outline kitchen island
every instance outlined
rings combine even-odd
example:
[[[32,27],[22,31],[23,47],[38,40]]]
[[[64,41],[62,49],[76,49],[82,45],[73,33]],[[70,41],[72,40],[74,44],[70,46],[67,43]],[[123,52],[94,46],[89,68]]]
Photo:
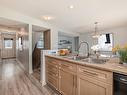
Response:
[[[86,62],[80,60],[76,60],[70,59],[64,56],[50,55],[46,55],[46,80],[47,84],[51,85],[56,90],[60,93],[64,95],[113,95],[113,72],[127,75],[127,66],[121,64],[120,65],[118,60],[113,58],[109,60],[103,64],[101,64]]]

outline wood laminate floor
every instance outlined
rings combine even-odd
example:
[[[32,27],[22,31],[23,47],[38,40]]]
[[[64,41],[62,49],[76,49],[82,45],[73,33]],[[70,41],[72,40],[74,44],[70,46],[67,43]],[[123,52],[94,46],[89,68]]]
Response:
[[[47,86],[40,88],[39,88],[33,83],[32,82],[27,76],[24,72],[18,65],[16,61],[14,60],[8,59],[10,60],[3,60],[2,64],[1,62],[0,65],[0,95],[58,95],[55,93]]]
[[[40,79],[41,75],[40,77],[41,73],[40,68],[36,69],[33,71],[33,72],[32,76],[36,78],[36,80],[40,82]]]

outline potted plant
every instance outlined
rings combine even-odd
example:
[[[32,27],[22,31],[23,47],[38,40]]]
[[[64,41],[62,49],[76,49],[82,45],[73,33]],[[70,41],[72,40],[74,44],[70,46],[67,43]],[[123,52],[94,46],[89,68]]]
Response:
[[[118,54],[118,55],[120,59],[120,63],[125,64],[127,64],[127,45],[123,46],[125,47],[115,46],[117,47],[113,48],[113,51],[112,49],[113,53]]]

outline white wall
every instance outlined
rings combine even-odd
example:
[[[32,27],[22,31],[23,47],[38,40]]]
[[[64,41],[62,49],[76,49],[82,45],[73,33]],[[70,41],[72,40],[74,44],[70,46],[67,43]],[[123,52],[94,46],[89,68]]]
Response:
[[[27,28],[23,28],[25,29],[23,30],[18,31],[16,39],[17,46],[16,47],[16,52],[17,50],[16,54],[17,53],[16,55],[17,59],[21,64],[26,71],[29,72],[30,72],[29,69],[29,34],[28,27],[25,27]],[[22,51],[19,49],[19,45],[17,44],[19,44],[18,39],[19,37],[23,37],[22,38],[23,47],[21,48],[23,48]],[[22,34],[23,35],[20,34],[21,32]]]
[[[113,38],[114,46],[118,45],[122,45],[120,46],[127,44],[127,27],[123,26],[125,27],[119,27],[111,29],[109,29],[102,31],[98,32],[101,34],[106,33],[112,33],[113,34]],[[79,41],[82,42],[80,41],[85,41],[89,43],[90,47],[95,43],[93,39],[92,38],[91,33],[82,33],[84,34],[80,34]]]
[[[105,32],[109,33],[113,33],[114,39],[114,46],[119,45],[123,45],[127,44],[127,27],[122,27],[118,28],[112,29],[106,31],[106,30],[102,32],[106,33]]]

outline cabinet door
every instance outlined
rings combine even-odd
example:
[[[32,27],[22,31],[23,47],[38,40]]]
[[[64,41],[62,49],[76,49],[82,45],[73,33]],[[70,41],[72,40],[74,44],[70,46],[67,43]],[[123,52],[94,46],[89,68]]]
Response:
[[[67,72],[63,70],[60,70],[60,76],[59,83],[59,87],[60,93],[62,93],[64,95],[75,95],[75,85],[74,87],[75,83],[75,75],[74,75],[71,73]]]
[[[81,78],[79,75],[77,82],[78,80],[78,95],[112,95],[112,86],[111,85],[99,82],[95,81],[97,80],[93,80],[87,79],[87,78],[82,76]]]

